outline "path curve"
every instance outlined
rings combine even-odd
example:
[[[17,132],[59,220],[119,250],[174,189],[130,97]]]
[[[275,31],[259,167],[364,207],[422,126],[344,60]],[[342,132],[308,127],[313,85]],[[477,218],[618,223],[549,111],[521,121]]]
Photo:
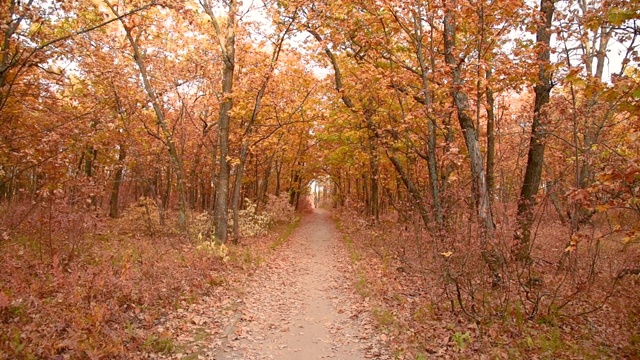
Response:
[[[260,269],[249,282],[237,322],[214,357],[218,360],[245,359],[346,359],[385,359],[390,357],[383,354],[381,341],[375,334],[370,320],[362,311],[350,287],[353,283],[348,274],[350,268],[343,244],[339,240],[339,235],[326,210],[315,209],[313,213],[305,216],[288,241],[278,250],[278,254]]]

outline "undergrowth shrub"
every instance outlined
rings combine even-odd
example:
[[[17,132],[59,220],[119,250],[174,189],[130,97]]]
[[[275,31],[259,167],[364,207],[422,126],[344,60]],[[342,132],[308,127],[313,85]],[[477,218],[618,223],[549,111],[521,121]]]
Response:
[[[295,213],[292,207],[289,203],[287,195],[282,195],[278,197],[272,194],[268,194],[268,198],[265,207],[264,212],[270,216],[273,223],[287,223],[293,221],[295,217]]]
[[[348,234],[353,263],[361,277],[354,286],[366,281],[368,298],[378,308],[394,316],[396,322],[403,325],[396,330],[399,350],[409,358],[422,353],[463,353],[462,357],[476,357],[478,353],[494,355],[498,358],[527,358],[540,351],[550,357],[563,356],[602,358],[636,357],[638,353],[635,327],[627,325],[640,308],[635,272],[640,254],[624,237],[625,225],[610,217],[604,221],[594,216],[592,224],[573,234],[560,221],[550,221],[536,228],[530,263],[518,262],[511,253],[513,246],[513,214],[496,210],[496,218],[500,223],[492,240],[493,250],[490,255],[483,251],[482,230],[473,213],[462,211],[451,212],[443,229],[424,229],[420,218],[409,212],[402,216],[403,221],[389,214],[382,216],[380,225],[368,222],[357,214],[357,209],[341,209],[338,218],[350,220],[341,222],[342,230]],[[511,348],[509,355],[482,350],[509,334],[532,339],[520,347]],[[553,346],[541,340],[547,332],[559,328],[573,330]],[[430,340],[446,333],[460,334],[443,345],[435,345]],[[592,340],[596,335],[599,343],[588,348],[572,347],[571,343]],[[496,268],[489,269],[487,255]],[[378,319],[381,327],[390,322]],[[473,341],[465,341],[467,332]],[[448,323],[452,328],[441,328]],[[626,227],[633,227],[637,220]]]
[[[142,229],[146,235],[154,235],[158,233],[161,227],[160,217],[157,205],[153,199],[144,196],[139,198],[137,202],[134,203],[126,209],[124,211],[122,215],[125,224],[130,225],[126,228],[131,232],[139,233]]]
[[[294,218],[295,214],[292,208],[289,204],[286,196],[277,197],[270,195],[263,211],[258,211],[257,204],[248,199],[245,199],[245,208],[239,211],[239,228],[241,237],[256,237],[266,235],[271,227],[275,224],[280,223],[291,222]],[[233,228],[233,217],[231,211],[229,214],[229,228]]]
[[[273,222],[270,214],[265,211],[261,212],[257,212],[257,204],[248,199],[245,199],[245,208],[239,211],[239,226],[240,236],[245,237],[254,237],[266,235]],[[229,211],[229,228],[233,228],[233,213]]]
[[[211,254],[219,258],[224,262],[227,262],[229,259],[229,249],[224,244],[211,241],[203,241],[195,248],[198,250],[206,253]],[[202,238],[199,239],[202,240]]]
[[[98,217],[89,202],[74,201],[62,193],[53,193],[38,204],[12,204],[12,208],[20,209],[21,219],[13,219],[5,215],[0,217],[3,238],[0,242],[0,314],[0,359],[49,359],[56,358],[73,359],[102,358],[107,359],[130,358],[127,354],[143,351],[153,325],[185,297],[203,294],[213,285],[203,279],[222,277],[232,266],[223,263],[224,257],[209,253],[198,250],[184,239],[176,236],[153,237],[144,224],[159,225],[153,211],[147,212],[144,205],[151,206],[145,199],[126,216],[114,221]]]
[[[204,213],[193,217],[189,224],[199,241],[197,246],[176,232],[171,214],[164,215],[173,222],[161,226],[159,207],[152,199],[142,198],[124,212],[121,218],[114,220],[99,215],[90,193],[47,191],[36,202],[12,203],[10,212],[0,208],[0,282],[0,359],[82,359],[91,358],[118,359],[131,358],[131,354],[149,351],[171,352],[175,350],[170,339],[155,340],[153,330],[166,314],[184,302],[204,294],[212,297],[211,288],[218,288],[237,275],[261,262],[262,254],[247,247],[242,250],[207,241],[207,229],[211,227],[211,215]],[[243,236],[263,234],[273,223],[292,221],[294,213],[284,198],[271,197],[263,212],[256,214],[255,204],[249,202],[242,212]]]

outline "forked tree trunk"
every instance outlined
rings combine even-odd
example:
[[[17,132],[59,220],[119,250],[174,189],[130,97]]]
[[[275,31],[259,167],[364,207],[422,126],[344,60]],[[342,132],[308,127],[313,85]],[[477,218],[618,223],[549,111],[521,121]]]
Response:
[[[256,96],[252,113],[247,125],[244,135],[244,139],[240,153],[239,164],[237,168],[236,181],[234,190],[232,206],[233,216],[233,240],[236,244],[239,239],[239,218],[240,190],[242,186],[242,180],[247,156],[249,151],[250,137],[253,132],[253,127],[257,120],[261,106],[261,102],[263,98],[270,80],[277,64],[282,47],[295,19],[295,15],[294,18],[283,32],[273,50],[266,76],[263,81]]]
[[[379,175],[379,156],[374,142],[375,138],[373,136],[369,136],[368,151],[369,149],[370,171],[371,194],[370,203],[370,213],[369,215],[373,217],[374,220],[377,224],[379,221],[379,183],[378,179]]]
[[[492,217],[490,199],[488,192],[480,146],[473,120],[469,114],[469,103],[468,96],[461,90],[464,86],[461,74],[461,68],[462,60],[457,58],[455,54],[456,38],[456,18],[450,6],[445,10],[444,27],[444,38],[445,62],[450,66],[452,74],[452,88],[451,93],[458,115],[458,120],[464,136],[469,158],[474,191],[474,198],[477,205],[477,212],[483,224],[484,234],[483,239],[485,247],[488,240],[493,238],[495,228]]]
[[[415,19],[414,23],[415,28],[416,54],[420,68],[420,79],[422,82],[422,91],[424,94],[424,105],[427,116],[427,129],[429,133],[427,141],[427,158],[429,174],[429,184],[431,188],[431,196],[433,200],[433,207],[436,212],[435,216],[438,226],[442,227],[444,221],[442,207],[442,202],[440,199],[440,188],[438,185],[438,161],[436,155],[436,123],[432,116],[430,116],[432,103],[429,79],[427,76],[428,71],[426,59],[424,58],[423,51],[424,28],[420,19]]]

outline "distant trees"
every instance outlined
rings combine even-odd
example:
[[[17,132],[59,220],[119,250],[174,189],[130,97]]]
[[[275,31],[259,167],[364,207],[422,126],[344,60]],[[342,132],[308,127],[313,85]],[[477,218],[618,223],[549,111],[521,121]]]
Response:
[[[152,2],[127,5],[106,0],[102,2],[59,2],[48,5],[13,1],[2,6],[2,15],[9,26],[3,28],[1,122],[2,129],[0,183],[3,205],[15,209],[24,201],[39,201],[55,191],[67,205],[82,205],[87,196],[93,210],[116,218],[142,195],[156,204],[161,221],[172,220],[171,211],[177,205],[177,225],[184,230],[188,227],[188,213],[195,210],[215,211],[214,227],[217,240],[226,242],[230,208],[236,215],[244,197],[265,200],[267,193],[281,193],[283,189],[305,186],[296,179],[285,177],[301,162],[276,144],[296,144],[295,137],[309,132],[321,110],[316,103],[322,96],[320,81],[303,64],[299,56],[285,44],[297,16],[278,22],[276,35],[252,33],[239,15],[241,4],[233,1],[224,4],[226,14],[219,13],[219,3],[205,1],[192,3]],[[298,169],[308,182],[314,177]],[[299,88],[296,94],[284,90]]]
[[[508,0],[471,2],[465,0],[445,1],[326,2],[284,1],[265,4],[262,23],[244,15],[250,6],[235,1],[143,2],[127,5],[107,0],[42,3],[12,1],[2,6],[4,20],[0,80],[1,147],[0,192],[6,206],[55,192],[75,206],[86,196],[91,209],[115,217],[142,196],[152,199],[164,221],[176,208],[178,226],[186,230],[190,211],[215,211],[213,226],[216,239],[224,242],[246,196],[263,205],[268,193],[278,195],[288,192],[293,204],[314,177],[328,174],[335,186],[336,203],[359,207],[375,223],[393,212],[408,220],[415,209],[424,227],[438,233],[453,225],[460,214],[469,212],[482,227],[483,249],[495,242],[495,203],[516,205],[514,251],[527,258],[540,197],[551,195],[556,215],[576,231],[598,211],[571,199],[587,197],[600,205],[616,200],[613,194],[604,199],[585,192],[597,185],[613,155],[631,162],[637,151],[623,140],[635,132],[637,92],[637,7],[626,2],[572,2],[562,5],[544,0],[534,6]],[[615,42],[622,59],[606,62]],[[313,74],[323,65],[331,76]]]

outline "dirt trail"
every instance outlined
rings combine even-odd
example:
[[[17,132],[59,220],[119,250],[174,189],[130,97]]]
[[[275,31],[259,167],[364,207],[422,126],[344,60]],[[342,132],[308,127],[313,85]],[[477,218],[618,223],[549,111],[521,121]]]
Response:
[[[348,278],[348,262],[343,245],[338,240],[339,234],[331,221],[327,212],[317,208],[314,213],[303,218],[302,222],[287,242],[278,250],[278,254],[257,272],[248,285],[235,326],[227,331],[228,335],[213,357],[218,360],[239,359],[362,359],[369,358],[384,359],[389,357],[381,353],[380,339],[373,333],[373,326],[361,309],[349,288],[353,283]]]

